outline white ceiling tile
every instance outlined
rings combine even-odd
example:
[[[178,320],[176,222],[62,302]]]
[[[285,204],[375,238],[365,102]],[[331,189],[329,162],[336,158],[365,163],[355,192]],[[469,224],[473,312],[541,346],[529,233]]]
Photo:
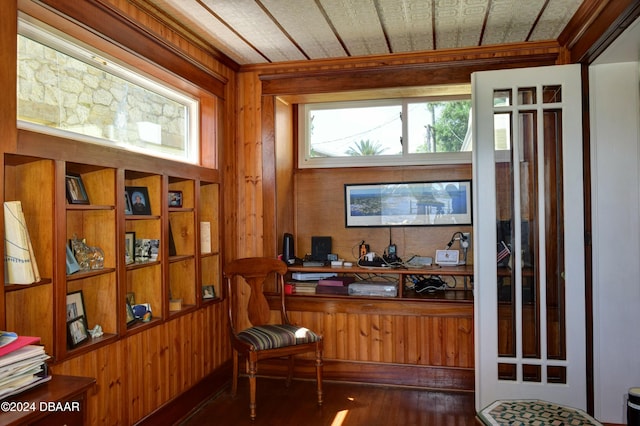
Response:
[[[389,53],[382,27],[372,0],[319,0],[329,17],[331,22],[340,35],[348,50],[351,56],[379,54]]]
[[[314,0],[297,0],[293,8],[291,0],[262,0],[263,4],[284,29],[311,59],[338,57],[343,57],[347,54]]]
[[[268,61],[254,50],[247,46],[245,42],[217,19],[196,1],[166,0],[146,0],[163,10],[175,19],[183,24],[219,50],[233,60],[241,64],[246,63],[264,63]]]
[[[410,0],[379,0],[379,10],[382,17],[382,22],[389,38],[393,53],[417,51],[432,50],[433,46],[432,7],[431,2]]]
[[[490,45],[519,42],[525,40],[531,30],[533,23],[545,4],[545,0],[530,0],[525,2],[518,0],[493,0],[482,43],[484,45]]]
[[[531,37],[531,41],[555,39],[558,37],[578,8],[583,0],[550,0],[548,5],[543,14]]]
[[[478,46],[485,16],[488,5],[488,0],[436,0],[436,49],[442,49]]]
[[[253,0],[237,0],[231,1],[203,0],[202,2],[215,13],[260,52],[273,62],[299,60],[306,59],[299,50]]]

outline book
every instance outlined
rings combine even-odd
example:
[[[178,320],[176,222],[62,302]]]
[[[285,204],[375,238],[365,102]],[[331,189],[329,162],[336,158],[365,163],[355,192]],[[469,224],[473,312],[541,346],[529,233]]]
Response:
[[[29,336],[17,336],[12,341],[0,347],[0,357],[3,357],[17,350],[29,345],[33,345],[41,340],[39,337]],[[2,364],[2,360],[0,360],[0,364]]]
[[[40,281],[40,276],[33,248],[28,231],[21,203],[20,201],[6,201],[4,205],[5,247],[5,284],[30,284]]]
[[[355,277],[351,276],[340,276],[336,277],[332,277],[320,279],[317,284],[320,286],[333,286],[342,287],[346,286],[351,283],[355,282]]]

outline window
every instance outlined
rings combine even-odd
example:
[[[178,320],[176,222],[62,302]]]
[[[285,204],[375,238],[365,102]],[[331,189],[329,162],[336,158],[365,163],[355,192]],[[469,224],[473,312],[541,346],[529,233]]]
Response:
[[[107,57],[60,36],[42,26],[20,19],[19,24],[18,47],[18,123],[21,128],[112,146],[156,156],[194,163],[199,160],[199,103],[196,98],[126,67]]]
[[[471,162],[470,113],[470,95],[465,97],[437,98],[411,98],[387,100],[374,100],[316,103],[300,105],[299,167],[340,167],[451,163]]]

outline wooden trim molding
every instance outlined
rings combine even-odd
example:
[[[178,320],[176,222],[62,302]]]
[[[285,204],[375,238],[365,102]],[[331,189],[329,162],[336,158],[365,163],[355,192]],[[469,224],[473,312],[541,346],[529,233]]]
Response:
[[[557,44],[546,42],[535,47],[518,44],[519,50],[513,45],[513,49],[495,48],[491,54],[483,49],[449,51],[445,53],[434,53],[430,56],[420,55],[403,55],[404,60],[400,61],[392,55],[385,59],[361,59],[361,66],[354,66],[353,62],[344,60],[328,61],[312,61],[316,68],[304,67],[290,67],[286,70],[273,67],[261,69],[262,95],[286,95],[308,93],[328,93],[349,90],[377,89],[392,87],[404,87],[464,83],[469,83],[471,73],[482,70],[503,69],[551,65],[562,63],[563,51]]]
[[[113,43],[157,64],[220,98],[224,98],[224,87],[228,82],[226,78],[202,66],[159,37],[142,27],[107,3],[101,0],[86,0],[81,2],[61,0],[34,0],[30,2],[20,1],[19,6],[20,10],[28,11],[35,7],[29,3],[35,3],[59,15],[63,15],[91,32],[109,40]]]

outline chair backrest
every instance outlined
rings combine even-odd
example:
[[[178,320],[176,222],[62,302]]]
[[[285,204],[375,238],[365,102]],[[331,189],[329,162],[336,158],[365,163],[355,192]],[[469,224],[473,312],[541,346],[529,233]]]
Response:
[[[243,258],[235,260],[227,264],[224,269],[224,275],[227,282],[228,293],[231,298],[229,305],[229,319],[232,330],[235,330],[234,321],[234,310],[238,301],[234,288],[242,284],[242,281],[234,278],[238,277],[242,277],[249,286],[251,290],[247,306],[247,315],[249,320],[253,326],[265,325],[269,321],[270,315],[270,308],[264,293],[264,285],[266,278],[275,273],[279,283],[279,290],[281,294],[281,314],[283,322],[286,322],[286,314],[284,310],[284,275],[287,271],[287,266],[283,261],[272,258],[253,257],[251,258]]]

